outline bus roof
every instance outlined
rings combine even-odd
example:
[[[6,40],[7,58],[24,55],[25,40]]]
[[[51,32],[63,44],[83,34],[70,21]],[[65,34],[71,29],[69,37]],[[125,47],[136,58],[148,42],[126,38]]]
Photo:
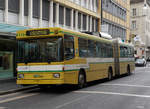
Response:
[[[37,38],[42,38],[44,36],[51,36],[49,35],[53,36],[57,35],[58,37],[58,34],[62,34],[60,35],[64,34],[71,35],[79,37],[93,40],[98,41],[104,41],[108,43],[110,43],[113,41],[111,40],[105,39],[97,36],[84,33],[72,31],[72,30],[65,29],[57,27],[51,27],[49,28],[39,28],[29,29],[18,31],[17,32],[17,39],[25,39],[34,38],[32,37]],[[36,31],[40,30],[38,31],[43,30],[50,30],[49,34],[45,35],[31,36],[29,36],[31,37],[27,36],[27,31]]]

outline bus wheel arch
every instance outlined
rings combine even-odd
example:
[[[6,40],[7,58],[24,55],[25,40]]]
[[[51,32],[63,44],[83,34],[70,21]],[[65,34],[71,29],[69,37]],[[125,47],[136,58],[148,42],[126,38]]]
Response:
[[[108,80],[112,80],[113,78],[113,70],[111,65],[108,70]]]
[[[86,85],[86,81],[87,83],[86,78],[86,73],[84,69],[82,67],[79,71],[78,78],[78,88],[80,89],[85,87]]]

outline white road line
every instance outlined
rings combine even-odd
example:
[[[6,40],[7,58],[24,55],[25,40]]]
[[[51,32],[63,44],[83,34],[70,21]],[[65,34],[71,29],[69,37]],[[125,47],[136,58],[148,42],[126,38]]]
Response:
[[[3,103],[12,101],[24,98],[36,95],[40,94],[38,93],[30,93],[32,94],[28,94],[16,97],[10,98],[3,100],[0,101],[0,103]]]
[[[6,107],[0,107],[0,109],[6,109]]]
[[[57,106],[56,105],[56,109],[59,109],[65,106],[73,103],[80,100],[90,96],[90,95],[82,97],[81,97],[73,100],[65,103],[61,105]]]
[[[107,92],[97,91],[73,91],[76,93],[81,93],[94,94],[99,94],[112,95],[117,95],[124,96],[135,97],[146,98],[150,98],[150,95],[139,95],[135,94],[123,93]]]
[[[124,84],[106,84],[108,83],[104,84],[106,83],[100,85],[113,86],[120,86],[133,87],[146,88],[150,88],[150,86],[140,85],[136,85]]]
[[[17,92],[5,95],[0,95],[0,98],[8,97],[21,94],[25,93],[39,89],[40,88],[36,88],[32,89],[19,92]]]

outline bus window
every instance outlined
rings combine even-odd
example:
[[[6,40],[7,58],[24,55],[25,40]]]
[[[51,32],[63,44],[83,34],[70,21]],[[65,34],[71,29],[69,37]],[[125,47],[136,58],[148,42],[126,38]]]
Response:
[[[85,39],[79,38],[78,42],[79,44],[79,56],[82,57],[87,57],[88,52],[87,48],[88,48],[87,42],[89,42]]]
[[[96,57],[101,57],[102,54],[101,49],[101,43],[100,42],[96,42]]]
[[[62,42],[62,38],[60,37],[52,37],[54,38],[40,39],[23,40],[19,40],[18,43],[18,54],[17,58],[18,62],[24,63],[33,62],[55,62],[62,61],[62,53],[61,49],[62,45],[61,46]]]
[[[74,38],[71,36],[69,36],[65,35],[64,40],[64,59],[67,60],[74,58],[75,55],[74,50]]]
[[[88,57],[95,57],[96,55],[96,51],[95,42],[92,40],[88,40]]]

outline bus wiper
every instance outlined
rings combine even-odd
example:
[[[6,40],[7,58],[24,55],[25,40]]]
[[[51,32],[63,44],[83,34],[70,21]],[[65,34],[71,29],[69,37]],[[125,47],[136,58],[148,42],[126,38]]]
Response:
[[[27,56],[24,61],[25,64],[28,64],[29,58]]]
[[[50,64],[51,63],[51,59],[49,59],[46,61]]]

